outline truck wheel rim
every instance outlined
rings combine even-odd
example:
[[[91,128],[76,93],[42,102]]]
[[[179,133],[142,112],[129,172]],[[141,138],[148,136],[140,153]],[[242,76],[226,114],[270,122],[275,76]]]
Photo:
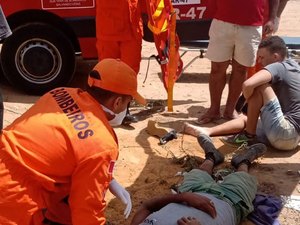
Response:
[[[16,53],[15,58],[15,64],[18,71],[21,76],[26,80],[32,83],[41,84],[45,84],[50,82],[54,80],[59,74],[61,70],[62,66],[62,58],[60,53],[58,49],[51,43],[45,40],[41,39],[32,39],[23,43],[19,47]]]

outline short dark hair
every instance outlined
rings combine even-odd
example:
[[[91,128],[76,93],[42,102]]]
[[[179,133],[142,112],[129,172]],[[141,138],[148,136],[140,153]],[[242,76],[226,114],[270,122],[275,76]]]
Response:
[[[261,41],[258,48],[267,48],[268,50],[271,54],[278,53],[281,57],[285,58],[287,55],[287,48],[285,43],[283,39],[278,36],[271,36],[266,38]]]

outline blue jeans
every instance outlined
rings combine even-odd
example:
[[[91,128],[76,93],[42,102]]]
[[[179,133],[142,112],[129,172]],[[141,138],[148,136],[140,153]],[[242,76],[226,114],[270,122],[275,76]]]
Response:
[[[262,107],[260,115],[260,119],[258,123],[256,133],[259,140],[268,144],[269,144],[275,148],[281,150],[292,150],[296,148],[300,140],[300,136],[294,126],[287,120],[283,114],[280,104],[277,98],[275,98]]]

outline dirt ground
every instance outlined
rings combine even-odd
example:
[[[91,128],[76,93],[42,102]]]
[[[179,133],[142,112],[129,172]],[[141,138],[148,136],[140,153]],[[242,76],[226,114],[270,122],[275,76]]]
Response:
[[[171,141],[164,145],[159,145],[159,139],[146,133],[148,120],[158,121],[161,126],[171,128],[180,132],[183,122],[194,122],[209,106],[209,99],[208,80],[210,68],[210,62],[204,58],[197,58],[184,72],[179,81],[175,84],[174,91],[173,112],[168,112],[166,105],[167,94],[160,79],[160,69],[155,60],[148,60],[149,56],[156,53],[153,43],[143,42],[143,57],[139,77],[139,90],[148,100],[150,104],[146,108],[134,105],[131,112],[139,117],[139,122],[129,127],[122,126],[115,129],[119,139],[120,153],[114,176],[131,194],[133,206],[132,213],[128,220],[124,221],[123,214],[124,207],[120,201],[116,199],[108,192],[107,197],[107,208],[106,212],[109,223],[114,225],[121,224],[128,225],[133,215],[143,200],[166,193],[170,193],[170,188],[181,181],[181,176],[174,176],[179,172],[195,167],[204,158],[204,153],[194,137],[178,133],[177,139]],[[259,183],[259,191],[278,196],[300,196],[300,146],[297,150],[290,152],[282,152],[269,149],[266,155],[253,166],[250,172],[257,177]],[[8,125],[34,103],[38,97],[26,95],[5,84],[0,84],[4,97],[5,110],[4,119],[4,125]],[[300,37],[300,19],[299,15],[300,7],[300,0],[290,0],[283,14],[278,35],[294,37]],[[282,225],[293,225],[300,224],[300,212],[290,208],[284,207],[280,214],[279,219]],[[85,80],[85,76],[96,61],[85,61],[78,59],[77,74],[72,86],[80,86]],[[229,168],[231,154],[235,149],[223,145],[216,136],[213,141],[222,153],[226,154],[226,161],[220,168]],[[183,60],[186,64],[195,57],[199,56],[199,51],[191,51],[184,55]],[[224,106],[227,95],[227,86],[223,92],[222,105]],[[148,76],[146,70],[149,62]],[[225,122],[221,120],[217,123]],[[207,124],[211,126],[215,124]]]

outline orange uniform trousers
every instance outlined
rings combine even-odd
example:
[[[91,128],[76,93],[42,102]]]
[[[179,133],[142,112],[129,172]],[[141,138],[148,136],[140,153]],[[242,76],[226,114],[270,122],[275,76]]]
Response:
[[[102,40],[97,43],[98,58],[101,60],[107,58],[118,58],[128,65],[138,74],[140,67],[141,58],[142,42],[142,38],[138,39],[133,38],[133,39],[125,41],[106,41]]]

